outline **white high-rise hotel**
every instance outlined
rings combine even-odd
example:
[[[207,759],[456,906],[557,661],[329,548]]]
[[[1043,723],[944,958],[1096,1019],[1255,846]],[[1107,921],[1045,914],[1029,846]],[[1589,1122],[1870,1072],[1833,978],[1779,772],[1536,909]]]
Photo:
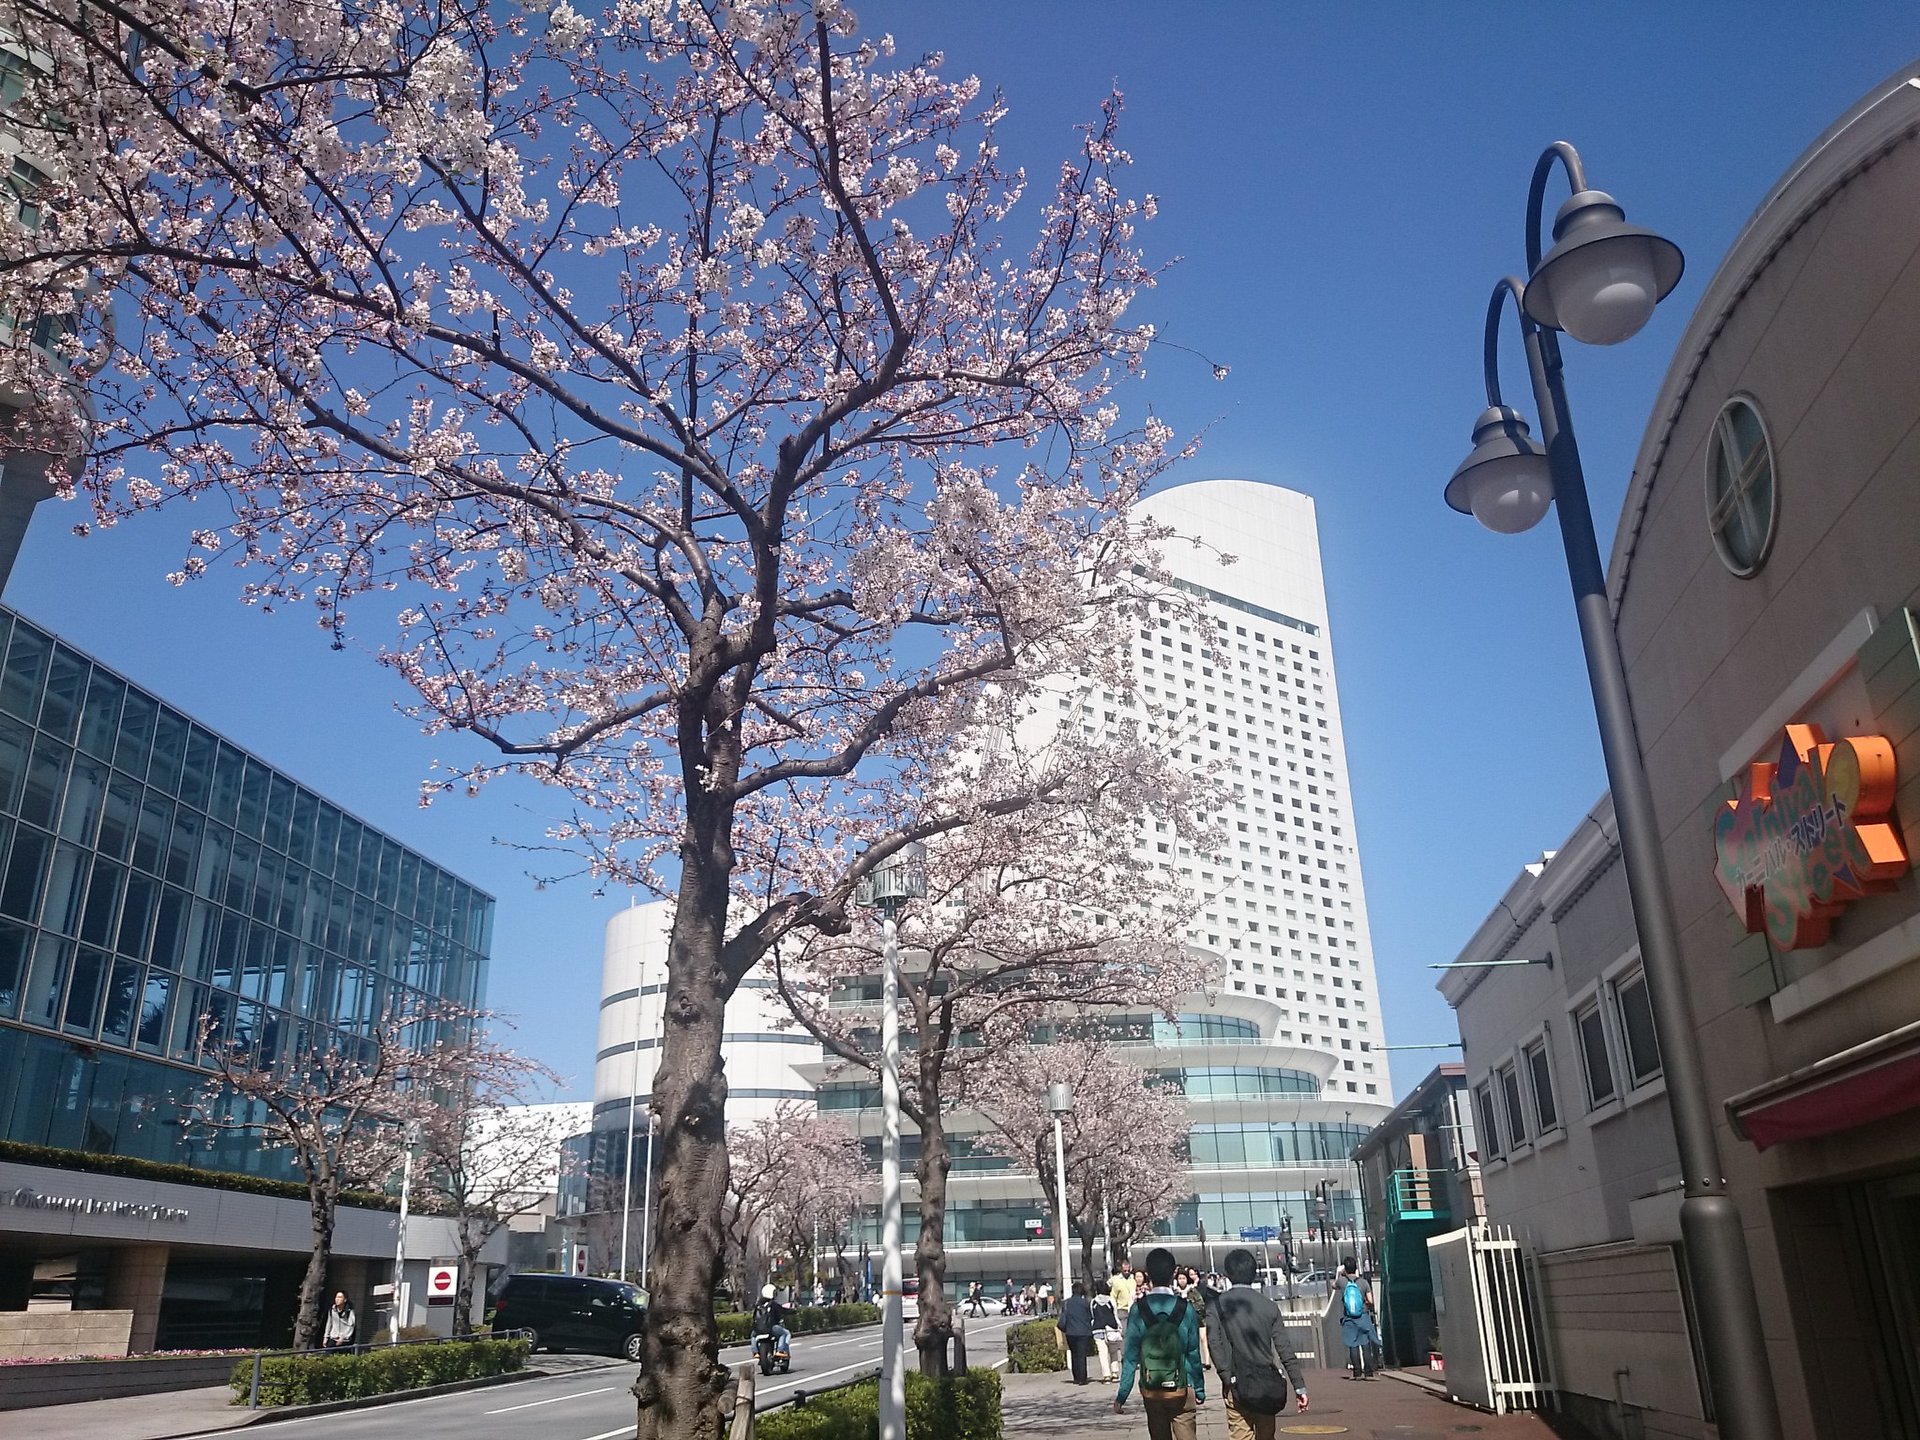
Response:
[[[1280,1015],[1272,1040],[1325,1050],[1339,1060],[1325,1093],[1379,1102],[1388,1098],[1373,958],[1355,829],[1312,498],[1274,485],[1223,479],[1179,486],[1151,498],[1143,508],[1182,537],[1166,545],[1165,559],[1181,588],[1201,598],[1214,627],[1215,664],[1202,637],[1170,619],[1146,626],[1137,641],[1142,700],[1190,719],[1188,761],[1216,766],[1233,793],[1224,855],[1193,855],[1160,825],[1142,839],[1157,862],[1203,901],[1191,940],[1223,957],[1222,992],[1270,1000]]]

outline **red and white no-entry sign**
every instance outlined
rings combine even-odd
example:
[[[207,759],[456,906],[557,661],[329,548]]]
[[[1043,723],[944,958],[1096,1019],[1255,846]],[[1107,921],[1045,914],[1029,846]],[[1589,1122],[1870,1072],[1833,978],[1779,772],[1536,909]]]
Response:
[[[429,1304],[450,1304],[454,1301],[458,1283],[458,1266],[436,1265],[429,1268],[427,1291]]]

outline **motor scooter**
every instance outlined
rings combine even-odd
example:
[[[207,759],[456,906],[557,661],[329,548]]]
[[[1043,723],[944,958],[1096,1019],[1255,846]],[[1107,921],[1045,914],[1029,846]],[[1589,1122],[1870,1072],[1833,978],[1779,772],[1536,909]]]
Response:
[[[778,1347],[777,1339],[770,1329],[757,1330],[752,1338],[757,1362],[762,1375],[771,1375],[776,1369],[781,1373],[789,1373],[791,1364],[790,1350]]]

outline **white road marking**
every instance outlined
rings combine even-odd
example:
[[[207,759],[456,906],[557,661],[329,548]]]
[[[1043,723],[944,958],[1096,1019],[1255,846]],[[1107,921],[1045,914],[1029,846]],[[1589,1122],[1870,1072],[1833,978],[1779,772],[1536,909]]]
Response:
[[[810,1382],[826,1378],[830,1376],[854,1370],[874,1367],[879,1364],[879,1358],[876,1357],[822,1372],[810,1372],[795,1376],[791,1376],[770,1387],[771,1389],[806,1388]]]
[[[616,1387],[609,1386],[541,1400],[484,1412],[488,1415],[496,1415],[605,1393],[611,1393]]]
[[[625,1426],[591,1437],[585,1437],[585,1440],[625,1440],[625,1437],[632,1437],[636,1432],[636,1426]]]

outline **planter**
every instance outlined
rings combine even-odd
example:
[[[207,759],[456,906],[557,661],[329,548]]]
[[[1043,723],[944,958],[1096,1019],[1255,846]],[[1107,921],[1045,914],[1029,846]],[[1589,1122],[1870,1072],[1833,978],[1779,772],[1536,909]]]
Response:
[[[232,1355],[170,1357],[160,1356],[102,1360],[59,1360],[0,1366],[0,1411],[225,1385],[236,1361]]]

